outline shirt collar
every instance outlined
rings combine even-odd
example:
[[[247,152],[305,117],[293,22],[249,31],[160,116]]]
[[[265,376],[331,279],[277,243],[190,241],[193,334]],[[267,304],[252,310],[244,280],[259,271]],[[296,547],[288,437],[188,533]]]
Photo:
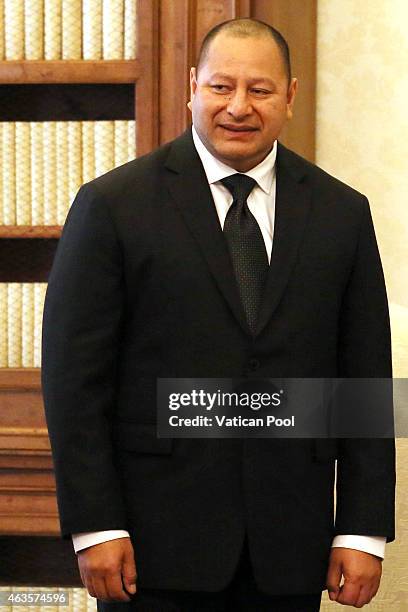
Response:
[[[195,130],[194,126],[192,126],[192,134],[195,147],[203,165],[209,184],[215,183],[228,176],[237,172],[235,169],[225,164],[212,155],[205,146]],[[244,173],[254,179],[265,193],[271,194],[275,170],[275,165],[277,153],[277,141],[275,140],[272,149],[265,159],[256,166],[248,171]]]

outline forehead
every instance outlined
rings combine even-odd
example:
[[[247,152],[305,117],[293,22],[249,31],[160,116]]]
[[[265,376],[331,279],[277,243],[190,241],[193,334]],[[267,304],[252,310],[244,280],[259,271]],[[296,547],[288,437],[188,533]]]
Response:
[[[226,32],[221,32],[211,41],[204,60],[200,68],[206,77],[219,72],[232,75],[230,77],[267,78],[285,78],[285,68],[281,52],[275,40],[270,35],[248,36],[239,36]]]

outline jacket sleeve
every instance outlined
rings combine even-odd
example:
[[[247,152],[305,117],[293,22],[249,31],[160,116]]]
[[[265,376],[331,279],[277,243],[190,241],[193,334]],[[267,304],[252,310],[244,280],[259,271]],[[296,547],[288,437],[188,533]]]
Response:
[[[115,408],[116,373],[123,307],[123,291],[121,253],[113,222],[106,204],[93,185],[87,184],[80,189],[68,214],[49,278],[44,307],[42,349],[42,384],[45,410],[53,456],[62,535],[67,539],[71,533],[126,528],[120,483],[114,466],[111,437],[111,418]]]
[[[384,379],[392,377],[390,327],[387,298],[384,277],[368,202],[364,197],[359,239],[355,254],[354,265],[343,298],[340,316],[338,341],[339,377],[349,378]],[[335,534],[350,534],[374,536],[386,536],[388,542],[395,538],[394,504],[395,488],[395,443],[393,438],[344,438],[339,440],[337,479],[337,504]],[[392,413],[392,392],[389,406]]]

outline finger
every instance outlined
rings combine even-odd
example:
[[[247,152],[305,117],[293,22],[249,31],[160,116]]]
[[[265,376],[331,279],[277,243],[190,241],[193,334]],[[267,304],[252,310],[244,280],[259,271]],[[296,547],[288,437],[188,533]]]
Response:
[[[80,556],[81,552],[78,555],[78,567],[82,583],[92,597],[96,597],[93,593],[93,586],[92,582],[91,575],[88,571],[87,573],[86,567],[82,562],[82,560]]]
[[[380,581],[379,579],[375,579],[368,583],[367,582],[367,586],[369,601],[370,601],[375,597],[378,591],[380,585]]]
[[[79,571],[82,583],[84,587],[88,586],[86,584],[86,578],[84,573],[80,568]]]
[[[380,579],[376,579],[373,585],[372,584],[371,599],[375,597],[379,589],[380,585]]]
[[[91,577],[85,576],[84,585],[88,592],[90,596],[95,598],[97,597],[96,593],[94,589],[93,582]]]
[[[361,588],[360,584],[356,583],[352,583],[346,580],[346,581],[341,588],[339,594],[337,598],[337,602],[346,605],[354,605],[358,598],[360,594],[360,590]]]
[[[329,596],[331,600],[336,600],[338,596],[340,589],[340,583],[342,575],[341,565],[330,560],[329,568],[327,573],[326,584],[328,590]]]
[[[93,590],[95,594],[94,597],[101,600],[106,600],[108,599],[108,595],[106,586],[105,581],[103,576],[92,576],[92,582]]]
[[[135,562],[133,552],[131,551],[125,554],[122,566],[122,577],[124,586],[127,591],[132,594],[136,593],[136,583],[137,575]]]
[[[371,585],[363,585],[361,588],[359,596],[355,604],[355,608],[360,608],[371,601],[372,598],[371,595],[372,590]]]
[[[130,601],[130,597],[126,593],[123,588],[121,575],[119,571],[105,576],[105,581],[108,597],[111,599],[123,601]]]

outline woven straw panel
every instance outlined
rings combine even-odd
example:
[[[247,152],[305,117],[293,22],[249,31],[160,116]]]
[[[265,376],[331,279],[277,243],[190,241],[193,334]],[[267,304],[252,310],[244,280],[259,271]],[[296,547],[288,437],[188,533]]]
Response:
[[[62,18],[62,9],[61,0],[44,0],[44,59],[51,60],[57,60],[61,59],[62,51],[62,34],[61,30]]]
[[[5,60],[20,60],[24,59],[24,0],[4,0],[4,15],[7,26],[5,29]]]
[[[124,11],[123,0],[104,0],[103,5],[103,59],[110,60],[119,59],[123,59],[124,49]]]
[[[137,0],[125,0],[124,15],[124,59],[134,59],[137,55]]]
[[[25,33],[25,59],[36,60],[40,60],[44,58],[44,5],[43,0],[25,0],[25,17],[24,21]]]
[[[83,52],[83,59],[92,60],[98,60],[102,59],[102,4],[101,0],[82,0],[83,4],[83,20],[82,24]]]
[[[62,59],[73,60],[82,59],[82,21],[81,17],[82,13],[82,0],[62,0]]]

